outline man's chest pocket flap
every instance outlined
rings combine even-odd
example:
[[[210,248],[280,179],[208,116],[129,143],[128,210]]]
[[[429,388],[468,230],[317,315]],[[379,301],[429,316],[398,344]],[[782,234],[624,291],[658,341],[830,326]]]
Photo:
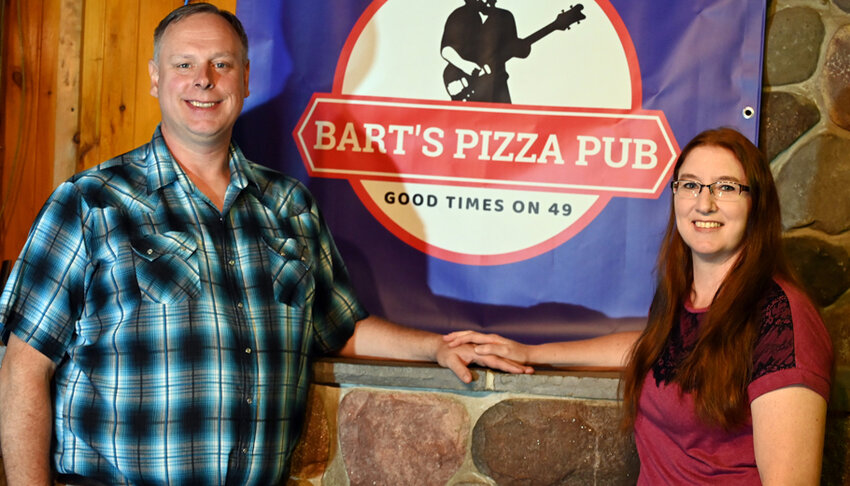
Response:
[[[280,303],[295,307],[303,307],[308,299],[312,297],[315,286],[313,271],[309,249],[294,238],[282,238],[265,235],[264,239],[268,248],[271,274],[273,283],[275,298]]]
[[[191,234],[179,232],[165,232],[167,233],[142,235],[131,240],[133,250],[137,282],[143,299],[161,304],[173,304],[197,297],[200,292],[200,279],[197,255],[197,243]]]

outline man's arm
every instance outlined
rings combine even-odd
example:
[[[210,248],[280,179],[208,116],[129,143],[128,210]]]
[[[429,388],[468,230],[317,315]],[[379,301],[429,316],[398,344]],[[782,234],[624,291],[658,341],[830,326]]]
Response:
[[[480,365],[513,373],[531,373],[531,368],[497,356],[477,355],[471,345],[450,348],[440,335],[420,330],[404,327],[374,316],[371,316],[357,322],[354,334],[338,354],[345,357],[376,358],[421,361],[435,361],[444,367],[451,369],[464,383],[472,382],[472,375],[467,366],[473,362]]]
[[[479,75],[489,74],[490,70],[489,66],[482,66],[472,61],[465,59],[451,46],[442,47],[441,55],[446,61],[470,76],[472,76],[473,72],[477,70],[479,71]]]
[[[12,334],[9,339],[5,355],[0,370],[0,444],[7,481],[10,486],[23,485],[52,485],[52,470],[50,462],[50,451],[53,419],[50,388],[55,366],[51,360],[23,341]]]

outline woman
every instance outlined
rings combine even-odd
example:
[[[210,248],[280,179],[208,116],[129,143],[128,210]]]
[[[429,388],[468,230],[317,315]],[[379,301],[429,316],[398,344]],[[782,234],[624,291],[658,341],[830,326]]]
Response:
[[[474,342],[478,353],[493,354],[529,364],[625,366],[623,381],[624,424],[633,429],[642,467],[638,484],[818,484],[832,365],[832,346],[816,309],[794,283],[782,249],[779,201],[768,164],[757,148],[741,134],[728,128],[702,132],[683,149],[674,170],[672,209],[658,261],[658,280],[645,331],[613,334],[583,341],[525,345],[497,336],[464,331],[445,336],[452,345]]]

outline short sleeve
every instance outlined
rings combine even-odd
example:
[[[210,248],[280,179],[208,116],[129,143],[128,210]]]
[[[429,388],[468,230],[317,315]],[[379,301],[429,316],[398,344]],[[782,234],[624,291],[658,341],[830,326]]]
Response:
[[[8,279],[0,299],[0,336],[5,343],[12,333],[55,362],[59,362],[73,339],[75,324],[80,314],[83,304],[87,254],[84,237],[81,196],[72,183],[64,183],[56,189],[45,204],[37,217],[22,251]]]
[[[754,349],[753,378],[748,388],[749,402],[762,395],[784,387],[797,385],[807,387],[829,400],[833,362],[833,348],[828,334],[821,318],[814,306],[805,294],[789,283],[778,281],[769,293],[763,309],[763,321],[759,339]]]
[[[315,331],[315,344],[323,354],[331,353],[341,349],[353,334],[356,322],[368,316],[368,313],[359,301],[342,258],[334,242],[330,232],[312,196],[304,188],[299,187],[301,193],[292,196],[307,199],[309,210],[298,216],[298,232],[314,242],[314,261],[315,292],[312,311],[313,315],[312,323]]]

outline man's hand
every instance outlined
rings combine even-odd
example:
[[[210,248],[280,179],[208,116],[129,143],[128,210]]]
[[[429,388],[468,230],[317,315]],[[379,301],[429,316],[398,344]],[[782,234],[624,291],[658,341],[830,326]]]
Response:
[[[509,361],[514,363],[525,364],[529,362],[529,348],[528,346],[495,334],[485,334],[474,331],[457,331],[447,335],[443,338],[451,348],[467,345],[472,345],[475,353],[481,356],[495,356]]]
[[[376,358],[435,362],[451,370],[465,383],[472,382],[472,374],[468,368],[471,363],[511,373],[532,373],[534,369],[501,356],[477,353],[473,344],[458,343],[448,343],[443,336],[431,332],[405,327],[375,316],[370,316],[356,323],[354,334],[339,352],[340,356],[359,358]]]
[[[474,344],[460,344],[445,343],[438,349],[436,359],[438,364],[451,370],[465,383],[470,383],[473,378],[472,373],[468,368],[471,363],[494,369],[516,374],[530,374],[534,372],[533,368],[497,355],[483,354],[477,353]]]

